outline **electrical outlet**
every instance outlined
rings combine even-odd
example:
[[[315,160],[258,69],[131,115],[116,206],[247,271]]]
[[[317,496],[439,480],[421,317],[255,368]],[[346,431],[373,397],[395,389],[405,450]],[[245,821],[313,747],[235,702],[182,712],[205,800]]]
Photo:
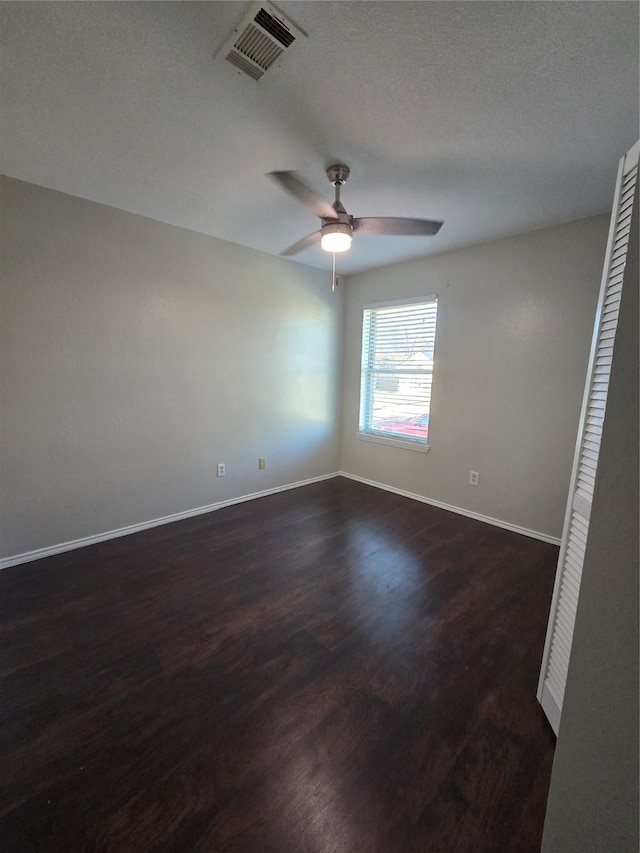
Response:
[[[217,476],[220,477],[224,477],[226,474],[226,464],[224,463],[218,463],[217,466]]]
[[[266,458],[264,457],[259,457],[258,462],[258,467],[261,471],[262,470],[266,468]]]
[[[469,485],[476,486],[480,485],[479,484],[479,472],[475,471],[470,471],[469,474]]]

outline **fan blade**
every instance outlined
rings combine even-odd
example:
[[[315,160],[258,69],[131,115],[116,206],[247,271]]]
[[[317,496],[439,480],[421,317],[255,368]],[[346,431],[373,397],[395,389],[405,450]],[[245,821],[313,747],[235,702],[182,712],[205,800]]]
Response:
[[[400,236],[419,236],[436,235],[443,223],[439,221],[406,218],[386,217],[373,217],[353,219],[353,229],[359,233],[375,235]]]
[[[301,239],[279,254],[283,256],[290,256],[298,253],[314,245],[320,241],[321,235],[321,230],[318,230]]]
[[[336,212],[329,201],[324,198],[298,178],[293,171],[275,171],[268,174],[280,187],[293,196],[310,210],[318,217],[323,218],[338,219]]]

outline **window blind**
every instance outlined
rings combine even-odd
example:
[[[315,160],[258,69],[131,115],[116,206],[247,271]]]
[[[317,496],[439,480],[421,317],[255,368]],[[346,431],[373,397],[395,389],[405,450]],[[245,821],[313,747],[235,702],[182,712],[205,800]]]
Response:
[[[437,297],[427,297],[419,301],[409,300],[395,303],[365,306],[363,314],[363,330],[359,432],[425,444],[428,437],[437,317]]]

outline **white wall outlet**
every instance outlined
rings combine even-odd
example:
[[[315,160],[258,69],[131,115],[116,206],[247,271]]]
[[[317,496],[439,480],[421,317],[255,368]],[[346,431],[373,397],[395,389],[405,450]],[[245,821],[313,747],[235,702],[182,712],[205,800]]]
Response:
[[[220,477],[224,477],[226,474],[226,464],[224,463],[218,463],[217,466],[217,476]]]
[[[266,458],[264,457],[259,457],[258,462],[258,467],[261,471],[262,470],[266,468]]]
[[[476,486],[480,485],[479,484],[479,472],[475,471],[470,471],[469,474],[469,485]]]

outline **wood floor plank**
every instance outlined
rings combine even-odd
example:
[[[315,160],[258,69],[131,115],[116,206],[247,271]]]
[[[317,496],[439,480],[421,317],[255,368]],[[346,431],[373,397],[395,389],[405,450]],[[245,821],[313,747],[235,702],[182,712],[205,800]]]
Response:
[[[340,477],[15,568],[0,573],[0,657],[4,674],[0,679],[0,836],[8,851],[57,851],[252,853],[418,853],[491,853],[538,853],[555,740],[534,697],[558,548]]]

